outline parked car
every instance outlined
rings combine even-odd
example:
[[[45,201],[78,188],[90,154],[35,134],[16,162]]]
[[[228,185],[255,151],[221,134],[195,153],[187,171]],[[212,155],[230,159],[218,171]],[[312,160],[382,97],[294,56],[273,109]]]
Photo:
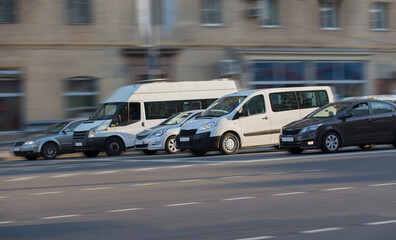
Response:
[[[204,110],[193,110],[175,114],[170,117],[158,125],[152,128],[143,131],[137,134],[135,142],[135,150],[141,150],[148,155],[155,154],[159,150],[165,150],[167,153],[172,154],[179,153],[180,149],[176,145],[176,137],[178,134],[181,126],[188,121],[194,119],[200,115]]]
[[[68,120],[59,122],[49,127],[46,131],[39,135],[29,137],[21,141],[16,142],[13,148],[14,154],[17,156],[23,156],[29,160],[36,160],[40,156],[46,159],[52,159],[56,158],[59,154],[70,153],[75,152],[72,144],[73,140],[73,132],[76,127],[86,120]]]
[[[342,147],[355,145],[364,148],[373,144],[393,144],[396,148],[396,106],[388,101],[363,99],[359,100],[352,100],[330,103],[316,110],[302,119],[291,123],[283,127],[280,137],[280,147],[286,149],[291,153],[295,154],[300,153],[305,149],[313,149],[318,148],[327,153],[337,152]]]

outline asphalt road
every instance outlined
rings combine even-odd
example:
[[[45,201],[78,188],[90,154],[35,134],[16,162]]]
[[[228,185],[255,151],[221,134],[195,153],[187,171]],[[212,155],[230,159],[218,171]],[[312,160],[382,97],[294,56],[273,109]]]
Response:
[[[65,158],[53,160],[21,161],[0,162],[0,239],[133,239],[216,240],[305,239],[360,239],[396,239],[396,149],[385,146],[365,151],[348,149],[336,154],[325,154],[315,151],[293,156],[285,152],[272,151],[268,148],[249,150],[236,155],[224,156],[214,152],[202,157],[194,157],[188,153],[176,155],[159,154],[152,156],[129,154],[118,157],[76,158]]]

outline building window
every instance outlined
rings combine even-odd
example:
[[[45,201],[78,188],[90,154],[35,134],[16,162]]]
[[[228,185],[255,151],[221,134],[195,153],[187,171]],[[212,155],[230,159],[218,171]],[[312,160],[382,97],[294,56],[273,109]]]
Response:
[[[201,23],[206,26],[216,26],[223,25],[221,7],[222,9],[222,1],[220,0],[202,0],[201,17]]]
[[[377,2],[371,5],[370,13],[371,29],[376,30],[384,30],[388,29],[388,18],[387,7],[387,3],[383,3]]]
[[[91,0],[65,0],[65,10],[66,18],[65,20],[67,24],[87,24],[92,23],[91,14],[91,9],[92,7]]]
[[[17,21],[16,16],[16,0],[0,0],[0,23],[13,23]]]
[[[320,0],[319,3],[320,7],[319,12],[320,10],[320,28],[325,29],[334,29],[339,28],[339,3],[336,1]]]
[[[253,70],[254,77],[254,81],[258,82],[262,84],[272,84],[273,81],[284,82],[288,84],[293,81],[300,82],[305,79],[304,64],[303,62],[254,62],[252,66]]]
[[[65,109],[67,117],[89,117],[96,108],[98,101],[98,88],[97,79],[88,77],[73,77],[65,80],[65,91],[63,95],[65,100]]]
[[[362,62],[317,62],[315,65],[316,79],[320,81],[347,81],[364,80],[364,73],[363,71],[364,67]]]
[[[22,72],[16,69],[0,69],[0,132],[5,131],[14,131],[21,130],[22,126],[22,98],[24,95],[22,89]]]
[[[259,3],[260,15],[259,13],[260,25],[264,27],[268,27],[279,26],[279,0],[261,0],[257,3]]]

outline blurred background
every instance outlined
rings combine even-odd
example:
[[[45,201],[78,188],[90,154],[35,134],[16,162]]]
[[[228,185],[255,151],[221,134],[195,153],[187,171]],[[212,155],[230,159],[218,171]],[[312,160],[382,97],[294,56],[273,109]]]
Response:
[[[0,142],[9,141],[16,136],[36,131],[56,121],[66,118],[86,117],[118,87],[150,80],[193,81],[226,78],[236,80],[239,89],[249,89],[294,86],[331,85],[338,99],[345,97],[373,94],[396,94],[396,0],[165,0],[0,0]]]

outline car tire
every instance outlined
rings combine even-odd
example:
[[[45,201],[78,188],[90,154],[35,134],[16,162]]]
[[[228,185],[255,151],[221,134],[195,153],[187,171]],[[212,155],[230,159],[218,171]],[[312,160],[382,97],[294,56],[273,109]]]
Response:
[[[165,151],[169,154],[175,154],[180,152],[181,150],[177,148],[176,142],[176,138],[175,136],[172,136],[168,137],[168,138],[165,143]]]
[[[225,133],[221,138],[219,146],[219,151],[223,154],[227,155],[234,154],[239,150],[239,146],[240,146],[238,137],[236,136],[232,133]]]
[[[294,147],[292,148],[288,148],[287,151],[292,154],[299,154],[303,152],[303,149],[302,148]]]
[[[147,155],[152,155],[156,154],[157,150],[143,150],[143,152]]]
[[[48,142],[44,144],[41,150],[41,156],[46,159],[52,159],[56,158],[56,157],[59,153],[59,149],[57,144],[53,142]]]
[[[96,157],[99,153],[99,151],[83,151],[83,154],[87,157],[91,158]]]
[[[202,155],[206,154],[207,151],[203,150],[194,149],[190,149],[190,151],[193,155],[198,156],[204,156]]]
[[[322,139],[321,150],[325,153],[334,153],[338,151],[341,145],[341,140],[337,133],[333,132],[327,132]]]
[[[28,155],[24,157],[28,160],[35,160],[39,157],[35,155]]]
[[[118,156],[122,153],[123,149],[123,145],[122,141],[118,138],[112,137],[107,140],[105,146],[105,151],[108,156]]]

